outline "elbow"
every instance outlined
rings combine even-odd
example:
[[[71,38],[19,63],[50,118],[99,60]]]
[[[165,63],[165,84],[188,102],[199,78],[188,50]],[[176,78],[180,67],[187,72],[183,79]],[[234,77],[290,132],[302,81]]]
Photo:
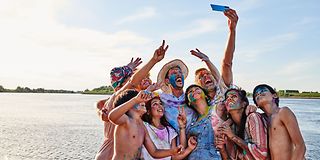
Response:
[[[115,123],[116,119],[112,111],[111,111],[108,116],[109,121],[112,121],[110,122]]]
[[[300,146],[300,150],[302,154],[303,153],[304,156],[306,152],[306,147],[305,143],[302,143]]]

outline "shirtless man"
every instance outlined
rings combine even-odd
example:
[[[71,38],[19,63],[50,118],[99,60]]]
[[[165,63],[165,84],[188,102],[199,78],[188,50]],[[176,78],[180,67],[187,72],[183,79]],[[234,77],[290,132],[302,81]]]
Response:
[[[273,88],[265,84],[260,84],[254,88],[253,93],[253,99],[256,105],[262,109],[269,119],[269,125],[268,129],[269,135],[269,147],[272,160],[300,160],[304,159],[304,156],[306,151],[306,147],[302,136],[299,128],[297,120],[293,112],[287,107],[279,107],[279,98],[277,94]]]
[[[115,108],[109,113],[109,120],[116,125],[117,125],[114,136],[115,138],[115,152],[112,159],[139,159],[141,156],[142,143],[145,146],[151,156],[155,158],[162,158],[174,155],[176,155],[181,152],[182,145],[177,147],[169,149],[157,149],[151,139],[142,121],[141,117],[146,111],[144,103],[152,98],[152,94],[143,90],[143,91],[138,92],[134,90],[126,90],[117,97],[114,104]]]

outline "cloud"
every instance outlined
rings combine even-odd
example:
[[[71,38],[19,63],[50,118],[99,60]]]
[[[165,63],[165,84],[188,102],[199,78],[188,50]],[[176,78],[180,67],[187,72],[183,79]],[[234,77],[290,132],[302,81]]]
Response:
[[[177,32],[164,35],[165,39],[178,40],[190,38],[206,33],[216,31],[219,29],[220,23],[221,22],[215,22],[211,19],[201,19],[195,21],[187,27],[187,29]]]
[[[116,21],[116,25],[118,25],[131,22],[147,19],[152,17],[156,15],[156,11],[155,8],[149,7],[147,7],[140,10],[132,15],[129,16],[122,19],[117,22]]]
[[[22,0],[6,0],[1,2],[0,13],[0,44],[1,42],[0,55],[2,61],[0,64],[0,73],[1,85],[5,87],[14,88],[18,85],[31,87],[35,88],[39,87],[50,88],[60,88],[80,90],[84,87],[90,88],[106,82],[107,72],[114,66],[127,64],[131,58],[130,57],[141,51],[142,46],[149,44],[150,40],[135,33],[130,31],[120,31],[112,33],[101,32],[85,28],[81,28],[73,26],[67,26],[58,21],[56,16],[60,9],[65,6],[70,1],[48,0],[44,1],[38,0],[30,0],[26,1]]]
[[[258,57],[263,54],[274,51],[284,46],[297,39],[297,34],[295,33],[284,33],[286,34],[282,34],[267,38],[266,38],[259,43],[260,42],[254,42],[255,45],[250,45],[243,48],[240,46],[238,50],[240,55],[242,55],[241,57],[244,61],[251,62],[255,61],[257,57]]]

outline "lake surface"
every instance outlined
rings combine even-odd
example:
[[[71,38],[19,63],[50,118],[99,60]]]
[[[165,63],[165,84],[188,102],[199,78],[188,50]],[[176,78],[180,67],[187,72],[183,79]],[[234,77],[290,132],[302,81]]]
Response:
[[[59,159],[93,159],[103,140],[103,123],[98,119],[94,105],[96,101],[108,97],[101,95],[62,94],[48,94],[0,93],[0,160],[19,160],[23,159],[30,160]],[[294,112],[298,120],[307,148],[306,159],[320,159],[320,99],[280,99],[280,105],[290,107]]]

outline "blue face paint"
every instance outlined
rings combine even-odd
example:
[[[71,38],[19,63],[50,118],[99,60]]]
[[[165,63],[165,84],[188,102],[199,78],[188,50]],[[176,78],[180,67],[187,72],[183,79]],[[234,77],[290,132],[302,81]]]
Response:
[[[138,109],[139,108],[139,104],[135,104],[133,107],[134,109]]]
[[[174,74],[170,75],[169,80],[170,84],[174,87],[172,88],[177,88],[176,80],[176,76],[177,75]],[[182,86],[184,86],[184,78],[183,74],[181,78]]]
[[[176,80],[176,76],[177,75],[174,74],[170,75],[169,80],[170,84],[175,88],[177,87],[175,80]]]

